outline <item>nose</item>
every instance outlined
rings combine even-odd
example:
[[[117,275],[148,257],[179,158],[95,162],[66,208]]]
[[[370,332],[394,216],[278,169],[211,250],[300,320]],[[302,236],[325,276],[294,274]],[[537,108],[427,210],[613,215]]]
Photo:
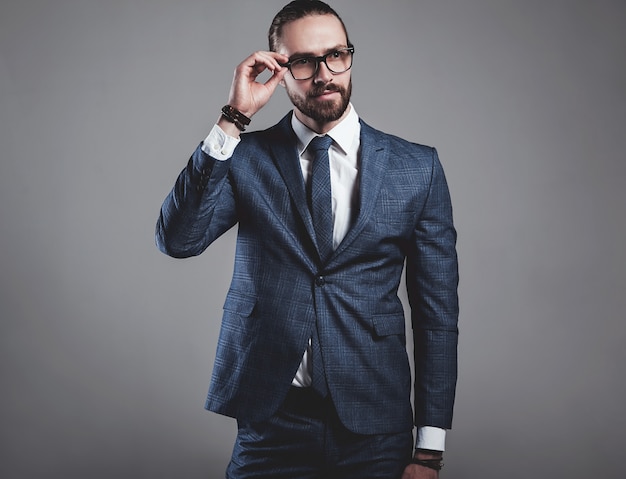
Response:
[[[334,75],[328,68],[325,62],[320,61],[318,65],[318,69],[313,80],[317,83],[327,83],[332,81]]]

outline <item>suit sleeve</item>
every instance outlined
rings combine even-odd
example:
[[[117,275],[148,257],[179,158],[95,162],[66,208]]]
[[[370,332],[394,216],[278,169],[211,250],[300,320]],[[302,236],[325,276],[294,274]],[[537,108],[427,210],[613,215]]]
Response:
[[[431,178],[428,194],[414,231],[411,247],[407,256],[407,285],[414,339],[415,375],[415,420],[417,426],[432,426],[447,429],[451,429],[457,375],[458,311],[458,268],[456,250],[456,232],[453,225],[451,201],[445,177],[436,150],[432,149],[432,161]]]
[[[180,173],[172,190],[164,200],[156,227],[156,245],[162,252],[173,257],[182,258],[198,255],[204,251],[212,242],[229,229],[237,222],[235,199],[228,175],[232,159],[219,161],[206,154],[199,145],[193,154],[184,170]]]

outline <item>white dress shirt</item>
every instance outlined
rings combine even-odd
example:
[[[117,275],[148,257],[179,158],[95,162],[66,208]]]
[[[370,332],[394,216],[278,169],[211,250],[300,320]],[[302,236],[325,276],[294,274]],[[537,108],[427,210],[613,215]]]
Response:
[[[337,248],[351,227],[358,204],[359,178],[360,121],[354,108],[350,103],[348,115],[337,125],[326,134],[333,139],[329,152],[333,222],[333,249]],[[202,144],[202,150],[216,159],[222,161],[230,158],[240,140],[227,135],[216,124]],[[303,177],[306,185],[312,168],[313,155],[307,149],[311,140],[318,135],[301,122],[294,113],[291,124],[298,141],[297,148]],[[444,451],[446,430],[429,426],[418,427],[416,447]],[[310,360],[311,348],[310,342],[303,355],[303,359],[291,384],[298,387],[307,387],[311,385],[311,365]]]

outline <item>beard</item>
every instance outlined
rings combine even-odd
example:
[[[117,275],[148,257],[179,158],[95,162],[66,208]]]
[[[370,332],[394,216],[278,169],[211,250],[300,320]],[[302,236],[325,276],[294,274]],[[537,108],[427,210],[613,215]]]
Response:
[[[314,85],[312,89],[307,92],[305,96],[300,96],[294,92],[287,89],[287,95],[294,106],[302,113],[316,122],[323,124],[339,120],[346,110],[350,101],[352,89],[352,82],[351,78],[347,88],[330,82],[323,85]],[[341,97],[337,100],[320,101],[315,98],[328,91],[337,91]]]

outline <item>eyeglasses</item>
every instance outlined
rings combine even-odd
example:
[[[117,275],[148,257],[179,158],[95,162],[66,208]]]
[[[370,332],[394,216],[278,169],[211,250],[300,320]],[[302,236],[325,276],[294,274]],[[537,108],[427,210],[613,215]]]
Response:
[[[335,50],[321,56],[310,56],[297,58],[280,65],[284,67],[288,67],[292,75],[295,80],[306,80],[315,76],[318,72],[320,63],[324,62],[329,71],[335,74],[343,73],[351,68],[354,51],[354,45],[346,48]]]

